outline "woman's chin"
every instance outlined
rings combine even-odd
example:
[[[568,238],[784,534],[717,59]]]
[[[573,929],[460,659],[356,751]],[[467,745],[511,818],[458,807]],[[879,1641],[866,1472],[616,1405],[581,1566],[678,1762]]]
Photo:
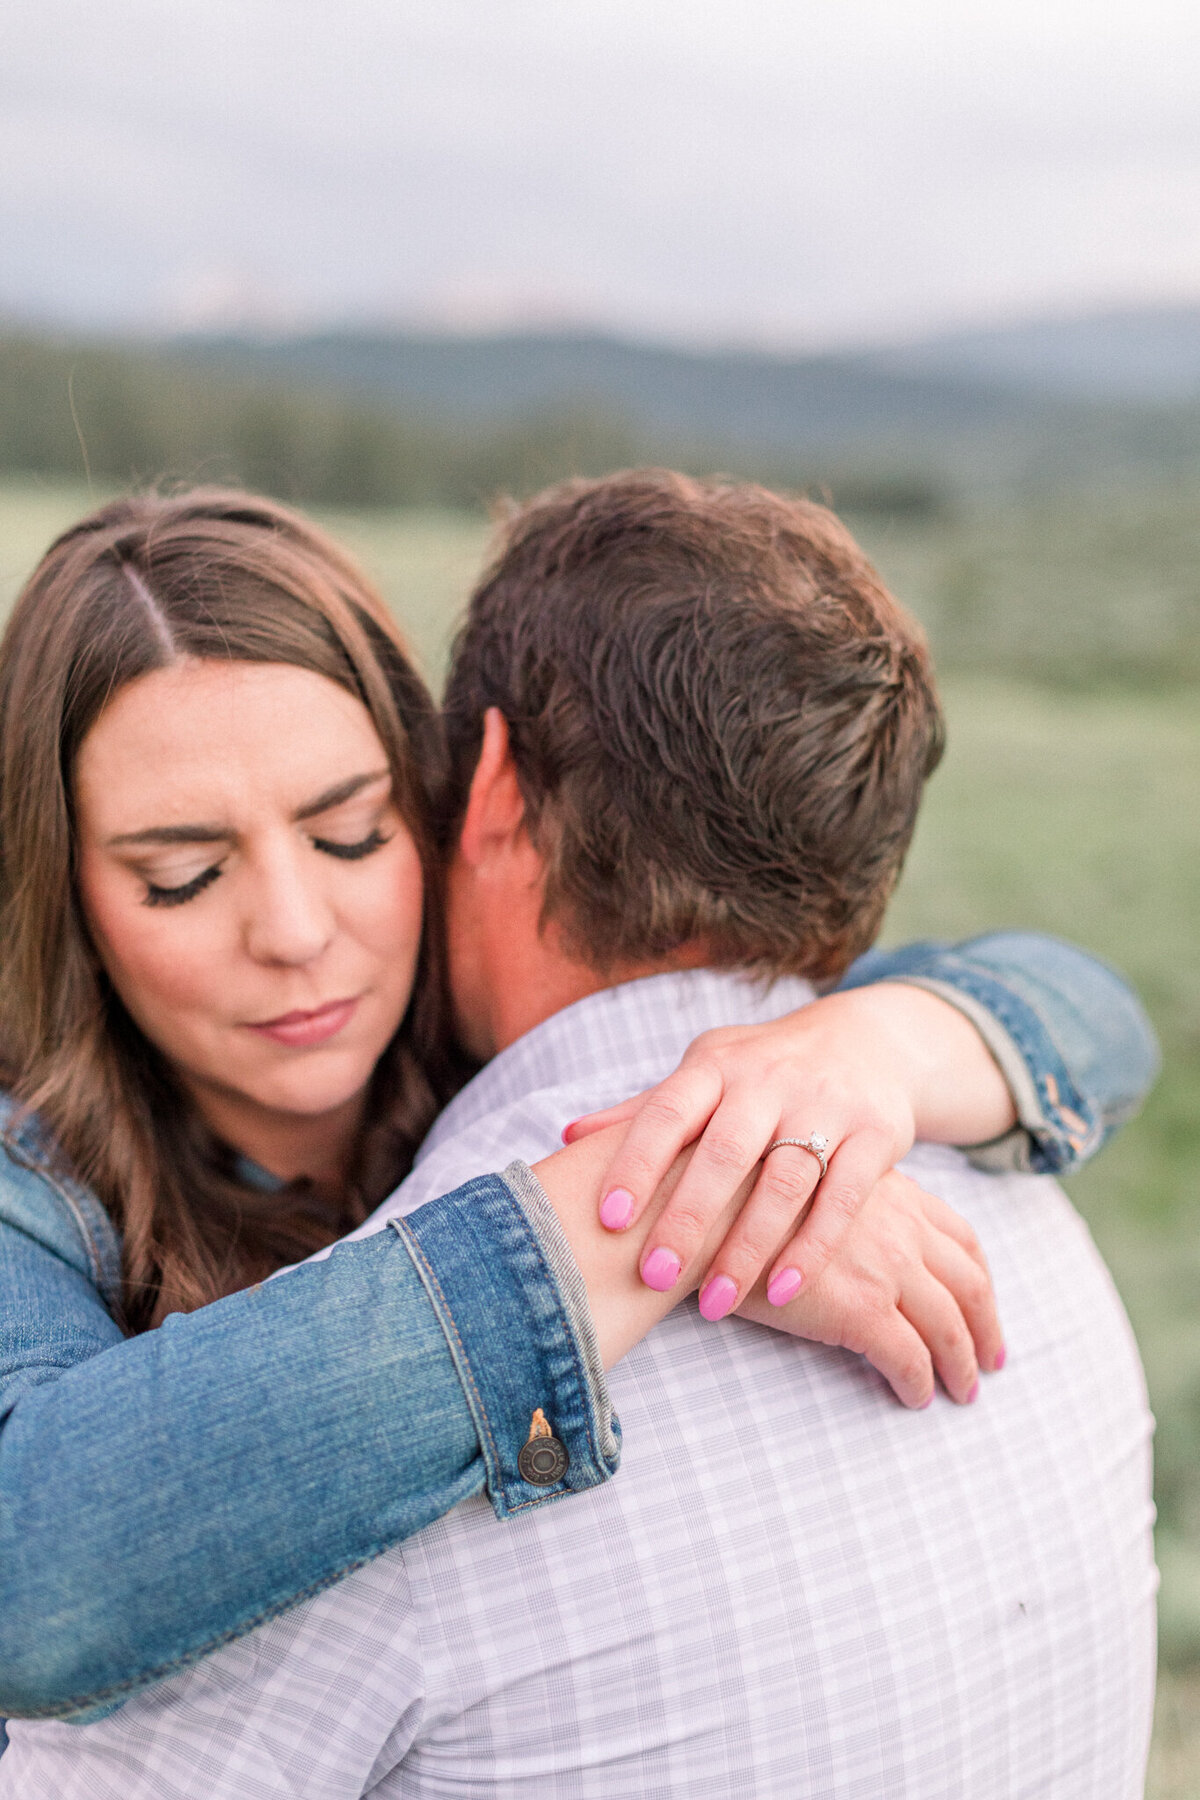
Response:
[[[372,1073],[369,1067],[365,1073],[357,1069],[345,1079],[311,1080],[264,1084],[262,1088],[244,1097],[255,1107],[266,1113],[308,1121],[336,1115],[362,1102]]]
[[[309,1122],[340,1113],[362,1101],[374,1070],[376,1059],[358,1054],[328,1051],[295,1059],[290,1066],[277,1067],[264,1071],[226,1071],[223,1075],[192,1073],[191,1085],[202,1110],[231,1114],[263,1114]]]

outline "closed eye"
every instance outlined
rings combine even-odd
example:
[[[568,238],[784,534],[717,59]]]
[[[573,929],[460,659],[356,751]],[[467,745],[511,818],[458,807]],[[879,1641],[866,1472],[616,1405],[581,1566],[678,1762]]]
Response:
[[[342,860],[357,861],[367,857],[390,841],[390,836],[385,836],[377,827],[364,838],[352,843],[344,843],[315,837],[311,840],[315,848],[323,853]]]
[[[191,900],[216,881],[221,872],[219,865],[212,865],[187,882],[178,886],[163,886],[147,880],[147,891],[144,903],[149,906],[174,906],[183,904]]]

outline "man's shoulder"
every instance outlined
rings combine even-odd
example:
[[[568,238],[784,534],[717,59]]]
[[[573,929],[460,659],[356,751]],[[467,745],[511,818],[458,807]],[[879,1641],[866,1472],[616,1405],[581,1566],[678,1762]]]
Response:
[[[400,1188],[372,1216],[371,1224],[408,1214],[440,1194],[447,1193],[473,1177],[501,1170],[516,1158],[531,1164],[562,1148],[562,1130],[572,1119],[629,1097],[629,1081],[618,1076],[600,1076],[544,1085],[464,1119],[456,1130],[440,1133]]]

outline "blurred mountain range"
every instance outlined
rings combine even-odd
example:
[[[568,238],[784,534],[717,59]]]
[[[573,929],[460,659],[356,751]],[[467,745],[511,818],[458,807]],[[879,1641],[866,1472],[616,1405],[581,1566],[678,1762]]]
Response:
[[[271,378],[454,426],[492,430],[522,418],[584,416],[618,425],[639,442],[687,462],[713,455],[763,461],[774,471],[823,463],[919,468],[944,477],[1007,483],[1082,478],[1148,461],[1172,464],[1200,452],[1200,307],[1130,311],[948,335],[903,347],[838,355],[784,356],[752,351],[700,351],[636,343],[596,334],[516,334],[464,337],[345,330],[270,340],[227,337],[182,339],[173,349],[191,364],[240,379]]]
[[[695,351],[636,343],[598,335],[518,334],[466,337],[335,331],[272,341],[228,337],[184,340],[175,347],[184,358],[224,374],[271,377],[393,405],[459,425],[488,426],[535,413],[589,411],[625,420],[633,429],[654,437],[792,450],[868,436],[875,440],[944,426],[948,420],[974,430],[1021,414],[1024,397],[960,371],[891,368],[877,358],[836,356],[787,358],[746,351]]]
[[[797,485],[828,484],[837,501],[912,510],[969,493],[1033,494],[1200,472],[1200,306],[1041,321],[853,354],[787,357],[758,351],[682,349],[578,332],[463,336],[341,329],[294,336],[208,335],[167,340],[71,341],[16,330],[0,338],[0,467],[77,471],[85,448],[93,470],[119,480],[168,472],[236,475],[296,497],[373,504],[436,500],[470,504],[503,487],[524,492],[559,474],[652,459]]]
[[[1119,310],[1079,317],[1034,320],[1001,328],[944,335],[871,358],[878,367],[912,375],[956,376],[995,384],[1019,393],[1062,396],[1088,400],[1171,404],[1200,400],[1200,306]]]
[[[1037,403],[1074,402],[1160,406],[1200,400],[1200,307],[1132,310],[937,336],[908,346],[852,354],[790,357],[747,351],[692,351],[631,342],[596,334],[512,334],[472,337],[339,330],[272,340],[228,337],[181,339],[179,349],[189,357],[411,404],[463,421],[495,420],[550,407],[589,405],[624,414],[656,429],[786,443],[944,422],[948,416],[969,425],[998,423]]]

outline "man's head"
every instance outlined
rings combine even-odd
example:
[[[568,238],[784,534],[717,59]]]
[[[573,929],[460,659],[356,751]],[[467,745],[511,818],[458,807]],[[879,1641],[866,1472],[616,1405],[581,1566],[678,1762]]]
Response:
[[[941,756],[942,728],[925,642],[837,519],[823,507],[751,486],[701,482],[668,472],[644,471],[558,485],[511,514],[457,639],[446,696],[453,812],[461,830],[451,869],[452,956],[462,966],[467,936],[503,906],[510,938],[540,936],[540,951],[578,971],[578,993],[682,962],[820,977],[836,975],[873,939],[908,846],[924,781]],[[490,794],[490,815],[516,830],[505,871],[480,887],[479,787]],[[526,888],[537,903],[515,904]]]

